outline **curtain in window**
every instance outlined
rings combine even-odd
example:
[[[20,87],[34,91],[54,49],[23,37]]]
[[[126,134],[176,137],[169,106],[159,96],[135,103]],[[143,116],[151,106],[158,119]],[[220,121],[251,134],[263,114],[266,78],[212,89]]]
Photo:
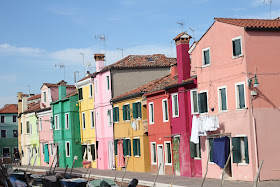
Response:
[[[124,157],[123,146],[123,140],[119,140],[118,143],[118,152],[117,150],[118,154],[118,165],[116,166],[121,167],[125,167]]]
[[[241,53],[241,43],[240,39],[236,39],[238,40],[234,40],[233,43],[233,55],[235,56],[239,56]]]

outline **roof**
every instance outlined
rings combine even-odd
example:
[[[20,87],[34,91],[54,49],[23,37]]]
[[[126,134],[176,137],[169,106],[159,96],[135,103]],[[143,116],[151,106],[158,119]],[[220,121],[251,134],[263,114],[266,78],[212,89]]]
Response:
[[[215,20],[220,22],[237,26],[246,28],[247,29],[280,29],[280,19],[244,19],[226,18],[214,18]]]
[[[79,82],[80,82],[87,79],[91,77],[95,77],[98,73],[99,72],[95,72],[91,74],[90,74],[87,76],[78,81]]]
[[[18,113],[18,105],[16,104],[7,104],[2,108],[0,109],[0,113]]]
[[[126,57],[111,65],[105,67],[99,72],[103,72],[108,70],[117,69],[131,69],[138,68],[136,69],[143,68],[147,68],[166,67],[171,67],[169,66],[173,63],[176,63],[176,58],[173,58],[167,57],[163,54],[155,54],[153,55],[130,55]]]
[[[37,110],[41,109],[40,106],[40,102],[38,102],[36,103],[28,108],[28,109],[24,111],[24,113],[28,113],[33,112]]]
[[[66,95],[67,96],[61,99],[65,99],[75,95],[78,95],[78,91],[76,90],[72,92]]]
[[[56,87],[60,86],[60,84],[63,80],[59,82],[55,84],[56,83],[43,83],[43,84],[41,88],[42,88],[44,84],[45,85],[48,87]],[[66,85],[67,88],[75,88],[75,85]]]
[[[176,36],[173,40],[177,40],[184,35],[186,35],[186,37],[192,38],[189,34],[188,35],[186,31],[185,31],[181,33]]]
[[[33,96],[29,98],[28,97],[28,101],[37,99],[41,98],[41,94],[38,94]]]

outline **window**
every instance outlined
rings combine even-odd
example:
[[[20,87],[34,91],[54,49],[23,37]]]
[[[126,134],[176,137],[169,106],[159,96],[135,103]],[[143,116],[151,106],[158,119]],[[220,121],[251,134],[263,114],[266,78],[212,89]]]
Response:
[[[53,143],[48,144],[50,145],[50,154],[52,157],[53,153]]]
[[[248,138],[246,137],[232,137],[232,142],[233,150],[232,148],[233,158],[233,163],[247,163],[248,165],[249,161],[248,146]]]
[[[96,88],[98,88],[97,84],[97,80],[95,80],[95,93],[97,94],[98,93],[98,89]]]
[[[142,114],[141,113],[141,102],[135,102],[137,103],[133,103],[133,117],[134,119],[139,118],[141,118]]]
[[[210,47],[209,47],[207,48],[206,48],[202,50],[202,60],[203,62],[202,67],[204,67],[210,65]]]
[[[233,53],[233,57],[237,57],[242,56],[242,49],[241,40],[241,36],[240,36],[238,37],[237,37],[233,39],[232,40]]]
[[[3,148],[2,151],[3,156],[8,156],[10,153],[10,148]]]
[[[91,152],[93,162],[95,159],[96,161],[96,153],[95,148],[95,144],[93,144],[89,147],[91,147]]]
[[[21,135],[22,133],[22,128],[23,130],[22,122],[20,127],[21,131]]]
[[[172,94],[172,113],[173,117],[178,117],[179,116],[179,112],[178,99],[178,94]]]
[[[39,118],[39,130],[42,130],[42,118]]]
[[[92,110],[90,111],[91,119],[91,128],[94,128],[94,111]]]
[[[68,129],[69,129],[69,114],[67,112],[65,115],[65,128]]]
[[[85,119],[86,121],[85,117],[85,113],[83,111],[82,116],[82,126],[83,124],[82,128],[85,129],[86,129],[86,123]]]
[[[119,122],[119,107],[114,107],[113,110],[113,122]]]
[[[41,143],[41,154],[44,155],[44,143]]]
[[[209,162],[213,162],[213,140],[215,139],[211,138],[208,138],[208,154],[210,149],[210,155]]]
[[[78,91],[79,100],[83,100],[83,89],[81,88],[79,88]]]
[[[1,123],[5,123],[5,116],[1,116]]]
[[[151,142],[151,163],[153,164],[157,164],[156,148],[156,143],[155,142]]]
[[[130,139],[124,139],[123,142],[123,150],[124,156],[131,156],[131,143]]]
[[[43,92],[43,100],[45,104],[46,101],[46,92]]]
[[[244,109],[246,107],[245,102],[245,90],[244,83],[237,83],[236,86],[236,101],[237,109]]]
[[[208,111],[208,100],[207,91],[201,91],[198,95],[199,112],[200,113],[207,113]]]
[[[108,91],[109,89],[110,91],[110,81],[109,76],[106,76],[106,81],[107,87],[106,85]]]
[[[110,126],[112,126],[111,111],[110,109],[109,109],[107,110],[108,124]]]
[[[13,137],[18,137],[18,130],[13,130]]]
[[[196,144],[190,141],[190,152],[191,158],[200,159],[201,157],[200,142]]]
[[[13,122],[16,122],[17,120],[17,116],[15,114],[13,117]]]
[[[130,120],[130,105],[128,104],[124,105],[123,106],[123,120],[126,121],[126,120]]]
[[[171,157],[172,159],[171,152],[171,142],[164,142],[165,150],[165,165],[171,165],[172,164],[172,160]]]
[[[36,133],[39,133],[39,124],[37,119],[36,121],[36,126],[35,124],[36,129]]]
[[[149,122],[150,124],[154,124],[154,105],[151,101],[151,103],[149,103]]]
[[[67,141],[65,143],[66,157],[70,157],[70,143],[71,142]]]
[[[168,120],[168,106],[167,99],[163,99],[165,100],[162,100],[162,104],[163,116],[163,122],[167,122]]]
[[[30,134],[31,130],[30,128],[30,124],[29,121],[26,121],[26,133],[29,134]]]
[[[51,115],[50,120],[50,129],[53,129],[53,117]]]
[[[133,155],[136,156],[140,156],[140,139],[139,138],[135,138],[134,140],[133,138]]]
[[[89,97],[91,98],[93,96],[92,85],[91,83],[89,86]]]
[[[55,126],[55,130],[59,130],[59,115],[55,115],[54,118],[55,118],[54,123]]]
[[[118,148],[118,139],[115,139],[114,142],[114,149],[115,155],[118,155],[118,150],[117,152]]]
[[[6,130],[1,130],[1,138],[6,138],[7,134],[6,136]]]
[[[197,89],[193,90],[190,91],[191,101],[191,110],[192,114],[197,114],[198,112],[198,98]]]
[[[219,111],[227,111],[227,98],[226,87],[219,87],[218,90],[218,95],[219,93],[218,97],[219,107]]]

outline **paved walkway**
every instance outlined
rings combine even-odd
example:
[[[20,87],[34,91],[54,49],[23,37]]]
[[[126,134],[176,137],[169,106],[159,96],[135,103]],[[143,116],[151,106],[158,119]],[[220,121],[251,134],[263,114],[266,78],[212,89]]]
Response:
[[[124,182],[129,183],[133,178],[137,178],[139,181],[139,185],[148,186],[152,186],[157,174],[152,173],[148,173],[133,172],[127,171],[124,178]],[[92,178],[98,179],[99,178],[105,178],[114,179],[116,176],[116,181],[120,182],[123,176],[124,172],[122,171],[106,170],[102,170],[90,168],[89,170]],[[202,178],[196,178],[182,177],[176,176],[174,180],[173,187],[200,187],[202,182]],[[167,175],[161,175],[157,177],[156,187],[170,187],[173,176]],[[253,182],[235,181],[225,180],[224,187],[253,187]],[[280,187],[280,181],[263,181],[258,183],[258,187]],[[205,184],[204,182],[204,187],[220,187],[220,180],[214,179],[206,179]],[[73,171],[74,174],[80,174],[84,175],[87,169],[83,168],[74,168]],[[39,166],[35,166],[33,171],[43,172],[50,168]],[[56,171],[62,172],[65,170],[62,168],[57,168]],[[70,167],[67,171],[69,173],[71,169]],[[27,166],[21,166],[22,169]]]

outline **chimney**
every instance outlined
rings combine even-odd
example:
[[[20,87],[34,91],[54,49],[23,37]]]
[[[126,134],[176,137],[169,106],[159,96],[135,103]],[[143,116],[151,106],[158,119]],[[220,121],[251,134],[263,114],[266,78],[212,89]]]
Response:
[[[189,42],[190,38],[192,38],[191,36],[186,33],[188,32],[183,32],[174,38],[176,46],[177,58],[178,79],[178,84],[182,83],[182,81],[187,79],[190,78],[190,57],[188,52],[189,50]]]
[[[90,71],[87,71],[86,77],[87,76],[91,75],[90,74]]]
[[[171,64],[170,68],[171,76],[172,77],[173,77],[178,74],[177,64],[176,63],[172,63],[174,64]]]
[[[66,97],[66,86],[67,82],[66,82],[63,80],[58,83],[59,85],[58,89],[59,93],[59,100],[60,100],[65,97]]]
[[[104,67],[104,63],[105,55],[103,54],[94,54],[94,56],[96,63],[96,72],[100,72]]]

